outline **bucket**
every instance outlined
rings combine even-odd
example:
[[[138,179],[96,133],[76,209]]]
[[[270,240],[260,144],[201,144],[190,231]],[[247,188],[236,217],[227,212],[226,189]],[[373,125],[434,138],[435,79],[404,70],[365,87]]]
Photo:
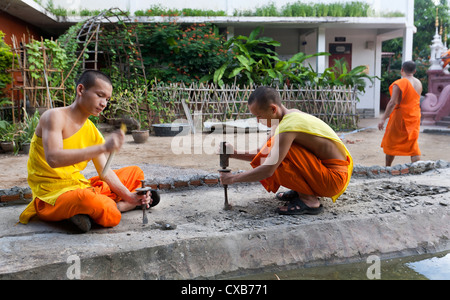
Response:
[[[167,123],[165,124],[153,124],[152,126],[154,130],[156,136],[181,136],[188,135],[190,132],[190,128],[189,124],[183,123]]]

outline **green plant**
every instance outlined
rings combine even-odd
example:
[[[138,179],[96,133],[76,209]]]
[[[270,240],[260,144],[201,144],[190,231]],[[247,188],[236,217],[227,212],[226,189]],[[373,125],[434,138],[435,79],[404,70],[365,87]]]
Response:
[[[139,10],[135,12],[135,16],[224,16],[227,14],[223,11],[205,10],[198,9],[184,8],[180,10],[176,9],[168,9],[163,7],[159,5],[155,5],[146,10]]]
[[[139,128],[148,126],[147,116],[143,115],[141,111],[144,105],[151,103],[153,99],[147,95],[147,97],[143,87],[135,87],[133,90],[121,88],[120,87],[115,89],[111,98],[108,105],[108,108],[104,111],[103,116],[107,119],[111,120],[117,118],[132,118],[136,123],[135,125]]]
[[[32,78],[36,80],[42,80],[42,72],[44,68],[44,63],[48,64],[46,67],[48,70],[50,65],[53,68],[59,69],[63,69],[67,67],[67,56],[65,50],[55,41],[46,39],[43,41],[33,40],[32,42],[26,45],[29,64],[30,73]],[[45,52],[47,56],[45,62],[43,54],[42,47],[45,47]],[[48,75],[50,80],[53,78],[49,74]],[[56,75],[55,78],[59,78]]]
[[[190,83],[198,80],[207,74],[211,74],[217,69],[231,56],[225,43],[225,37],[219,34],[218,29],[214,26],[210,24],[195,24],[188,26],[182,26],[174,22],[144,26],[143,24],[137,28],[139,40],[143,45],[141,48],[147,77],[154,78],[167,83],[174,82],[179,82]]]
[[[327,53],[319,53],[311,55],[306,55],[303,53],[298,53],[289,60],[285,61],[280,60],[277,53],[273,49],[281,44],[269,37],[258,37],[262,32],[262,27],[257,27],[248,37],[244,36],[237,36],[227,42],[227,46],[231,46],[231,51],[234,55],[233,59],[228,61],[219,68],[214,74],[212,78],[215,83],[221,86],[227,81],[233,80],[241,84],[247,84],[270,85],[276,82],[282,84],[287,80],[302,84],[304,82],[305,72],[309,72],[309,69],[303,66],[304,61],[312,57],[323,55],[330,55]]]
[[[30,143],[33,137],[40,118],[39,112],[36,110],[34,114],[30,117],[24,109],[24,118],[23,122],[17,123],[15,129],[13,136],[13,141],[14,139],[15,145],[14,153],[16,156],[19,150],[23,148],[24,144]]]
[[[0,141],[7,142],[9,142],[14,141],[14,137],[16,130],[16,125],[12,123],[10,123],[4,120],[0,120]]]
[[[349,86],[356,87],[358,91],[363,92],[365,91],[366,83],[365,79],[367,79],[373,83],[374,80],[379,78],[375,76],[369,76],[366,72],[366,66],[358,66],[350,70],[348,65],[345,59],[334,60],[334,66],[329,70],[332,71],[328,74],[330,77],[330,81],[332,85],[345,86]]]
[[[11,47],[5,43],[4,38],[6,34],[0,31],[0,106],[2,105],[1,101],[2,101],[3,89],[12,82],[12,78],[10,74],[7,70],[11,69],[13,61],[17,59],[11,50]]]
[[[273,2],[257,8],[253,11],[245,10],[247,11],[235,11],[234,16],[274,16],[297,17],[367,17],[371,12],[371,8],[369,4],[363,2],[355,1],[347,3],[332,3],[328,4],[318,3],[304,3],[298,0],[297,2],[289,3],[283,6],[282,9],[278,9]]]
[[[16,135],[16,140],[19,145],[21,145],[25,143],[30,143],[32,139],[39,121],[40,117],[38,110],[36,110],[34,114],[30,117],[24,110],[24,121],[20,123],[19,124],[17,128]]]
[[[262,31],[262,27],[258,27],[247,37],[242,35],[234,37],[224,45],[231,48],[231,53],[234,55],[218,69],[214,73],[212,77],[215,84],[224,85],[224,79],[235,79],[240,83],[270,84],[275,79],[279,77],[277,72],[273,70],[273,63],[280,61],[277,54],[274,49],[282,44],[268,37],[258,37]],[[202,80],[210,79],[211,77],[206,77]]]
[[[67,56],[65,51],[58,42],[46,39],[42,41],[34,40],[26,45],[27,51],[27,56],[31,78],[34,80],[34,86],[43,86],[58,87],[60,86],[62,82],[60,73],[51,71],[49,70],[63,70],[67,68]],[[54,98],[55,91],[51,89],[50,93],[53,93],[52,98]]]
[[[79,63],[74,65],[77,60],[79,53],[77,52],[79,45],[79,40],[77,39],[77,35],[79,31],[85,23],[81,22],[77,24],[72,26],[62,35],[57,39],[63,49],[65,50],[66,56],[66,64],[67,65],[63,66],[64,78],[68,77],[64,83],[66,93],[71,94],[75,94],[75,86],[76,82],[81,66]],[[87,59],[89,56],[85,53],[83,57]],[[70,104],[73,99],[69,99],[69,104]],[[81,47],[85,47],[84,43]]]

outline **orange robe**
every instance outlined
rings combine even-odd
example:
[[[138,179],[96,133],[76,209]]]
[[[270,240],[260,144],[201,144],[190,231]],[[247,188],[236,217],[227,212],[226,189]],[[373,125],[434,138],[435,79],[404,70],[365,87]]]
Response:
[[[19,217],[20,223],[27,224],[30,219],[36,215],[42,220],[51,221],[58,221],[69,218],[78,214],[87,214],[97,223],[105,227],[112,227],[118,225],[121,219],[121,214],[115,203],[121,200],[113,193],[105,182],[99,180],[98,176],[87,180],[81,172],[86,168],[88,161],[84,161],[70,166],[55,168],[51,168],[46,161],[42,139],[34,134],[32,141],[27,167],[28,171],[28,182],[33,194],[33,199]],[[63,149],[80,149],[104,143],[104,138],[91,121],[87,120],[80,130],[70,137],[63,140]],[[137,167],[127,167],[115,172],[123,184],[132,192],[141,185],[141,181],[144,177],[143,171]]]
[[[346,161],[334,159],[320,161],[313,153],[294,143],[293,143],[285,158],[272,176],[261,181],[261,183],[268,192],[277,193],[280,185],[303,194],[332,198],[343,192],[348,184],[348,180],[351,175],[348,170],[351,158]],[[272,137],[255,157],[251,163],[252,167],[255,168],[261,164],[261,159],[267,156],[271,149],[274,137]]]
[[[404,78],[394,82],[390,87],[391,96],[394,85],[397,85],[400,89],[402,94],[400,104],[396,105],[392,113],[391,113],[381,145],[385,154],[393,156],[419,156],[421,153],[418,144],[418,140],[420,129],[421,114],[420,105],[420,96],[416,91],[411,83],[408,79]]]
[[[353,160],[348,150],[337,135],[326,123],[315,117],[305,113],[293,112],[284,116],[277,128],[274,135],[266,144],[255,157],[251,163],[252,167],[255,168],[261,165],[263,159],[268,156],[273,146],[273,142],[277,134],[285,132],[300,132],[329,139],[333,141],[342,152],[346,154],[347,160],[332,159],[328,160],[321,160],[311,152],[296,143],[292,144],[286,156],[272,176],[261,181],[261,184],[265,187],[268,192],[277,192],[280,185],[303,194],[332,198],[334,202],[344,193],[349,183],[353,169]]]
[[[38,216],[41,220],[48,221],[59,221],[68,219],[77,214],[85,214],[90,216],[94,222],[104,227],[113,227],[119,224],[121,220],[121,213],[118,209],[116,203],[121,200],[118,196],[111,191],[108,185],[97,176],[90,179],[92,186],[91,188],[79,189],[68,191],[58,197],[54,205],[49,204],[37,198],[35,200],[35,209]],[[141,187],[141,182],[144,178],[144,173],[139,167],[133,166],[114,171],[121,181],[130,191],[134,191],[136,188]]]
[[[450,50],[448,51],[444,54],[443,53],[442,58],[444,62],[444,63],[443,67],[445,68],[446,66],[450,64]]]

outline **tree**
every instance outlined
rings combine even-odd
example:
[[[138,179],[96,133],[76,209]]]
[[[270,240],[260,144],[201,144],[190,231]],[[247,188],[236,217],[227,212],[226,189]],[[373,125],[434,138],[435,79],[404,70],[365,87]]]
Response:
[[[415,0],[415,8],[414,12],[415,24],[417,28],[417,32],[414,36],[413,47],[413,58],[416,62],[418,69],[416,76],[421,80],[424,86],[424,93],[427,93],[427,70],[429,66],[430,46],[435,33],[436,11],[436,7],[439,8],[439,18],[440,22],[439,26],[443,28],[447,28],[447,35],[450,34],[448,29],[450,26],[449,4],[448,0],[441,0],[437,7],[431,0]],[[382,77],[384,84],[382,82],[382,93],[389,94],[389,83],[400,77],[400,72],[402,59],[403,41],[402,37],[385,42],[383,45],[383,52],[391,52],[395,53],[394,59],[391,66],[392,73],[386,72],[387,67],[383,64],[382,68]]]
[[[433,1],[427,0],[415,0],[415,8],[414,13],[415,25],[417,28],[417,32],[414,36],[413,46],[414,48],[414,58],[422,57],[424,58],[428,58],[430,54],[430,48],[429,46],[435,34],[436,8],[439,8],[439,14],[440,26],[447,29],[447,34],[449,35],[448,29],[450,26],[450,21],[448,0],[440,0],[440,4],[436,6]],[[383,52],[393,52],[397,55],[402,53],[402,38],[387,41],[383,46]]]

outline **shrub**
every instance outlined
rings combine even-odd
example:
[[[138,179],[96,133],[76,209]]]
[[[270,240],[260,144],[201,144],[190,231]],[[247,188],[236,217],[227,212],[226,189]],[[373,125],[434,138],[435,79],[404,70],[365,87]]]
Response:
[[[13,59],[16,59],[14,55],[11,50],[11,47],[5,43],[4,39],[5,35],[1,30],[0,33],[0,103],[6,100],[1,96],[5,96],[4,95],[2,90],[13,81],[11,75],[7,70],[11,69],[12,65]]]
[[[141,49],[146,70],[147,77],[154,78],[167,82],[184,82],[189,83],[193,81],[197,81],[205,75],[212,73],[222,65],[229,55],[225,46],[225,37],[219,35],[218,29],[212,25],[208,24],[194,24],[190,26],[184,26],[171,22],[139,27],[138,32],[140,42],[144,45]]]

